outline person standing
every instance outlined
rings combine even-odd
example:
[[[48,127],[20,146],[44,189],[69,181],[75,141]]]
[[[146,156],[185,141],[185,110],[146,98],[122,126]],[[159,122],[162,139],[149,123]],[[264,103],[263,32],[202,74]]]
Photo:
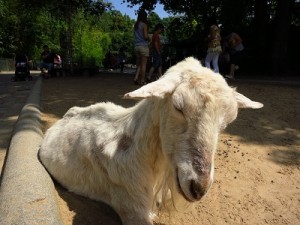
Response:
[[[208,37],[208,47],[207,54],[205,60],[205,67],[210,68],[211,68],[211,64],[212,62],[214,72],[219,73],[219,68],[218,64],[219,56],[222,51],[221,45],[221,41],[220,30],[217,25],[213,25],[210,27],[210,31]]]
[[[152,49],[153,63],[150,69],[148,78],[146,78],[150,81],[151,81],[153,73],[156,69],[158,72],[158,77],[161,77],[162,75],[162,59],[161,52],[162,48],[161,44],[160,35],[162,32],[163,34],[164,28],[163,24],[159,23],[155,26],[154,32],[152,36]]]
[[[230,65],[230,70],[229,75],[225,76],[226,77],[230,79],[234,79],[235,77],[235,70],[239,69],[238,64],[243,54],[244,47],[241,37],[236,33],[231,33],[229,37],[228,38],[229,45]]]
[[[135,22],[134,29],[134,42],[135,46],[134,49],[136,57],[137,63],[137,67],[140,68],[139,73],[136,73],[136,75],[134,79],[134,83],[139,85],[143,85],[147,83],[145,83],[145,78],[147,62],[149,55],[149,48],[148,43],[149,39],[148,32],[148,27],[147,14],[145,10],[141,9],[138,14],[137,21]]]

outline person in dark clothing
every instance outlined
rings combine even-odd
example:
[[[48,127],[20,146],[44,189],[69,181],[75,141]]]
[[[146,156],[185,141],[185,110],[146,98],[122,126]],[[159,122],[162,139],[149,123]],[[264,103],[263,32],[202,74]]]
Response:
[[[15,74],[14,81],[21,80],[25,80],[27,77],[29,80],[33,77],[30,76],[30,68],[28,59],[27,55],[23,52],[17,52],[15,56]]]
[[[158,74],[156,79],[162,76],[162,45],[160,36],[164,31],[164,25],[160,23],[158,23],[155,27],[154,32],[152,36],[152,41],[151,46],[152,44],[151,52],[152,50],[153,63],[151,67],[148,75],[147,80],[151,82],[154,71],[158,70]]]
[[[235,78],[235,69],[236,71],[239,67],[238,65],[243,55],[244,49],[244,45],[243,45],[241,37],[236,33],[231,33],[227,39],[228,39],[229,50],[230,58],[230,71],[229,75],[225,76],[226,78],[233,79]]]
[[[40,67],[41,71],[43,76],[48,77],[49,77],[52,72],[53,72],[54,66],[54,62],[55,54],[48,49],[50,48],[46,45],[44,45],[43,48],[43,52],[41,53],[41,57],[42,61]],[[46,71],[47,69],[48,73]]]
[[[120,67],[120,72],[122,73],[124,72],[124,68],[126,60],[126,56],[124,50],[124,48],[120,48],[118,56],[118,59]]]

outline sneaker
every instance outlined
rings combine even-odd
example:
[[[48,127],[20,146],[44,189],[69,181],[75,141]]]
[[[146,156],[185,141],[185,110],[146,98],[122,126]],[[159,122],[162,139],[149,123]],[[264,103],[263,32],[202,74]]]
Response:
[[[225,75],[225,79],[226,78],[234,80],[234,77],[230,75]]]

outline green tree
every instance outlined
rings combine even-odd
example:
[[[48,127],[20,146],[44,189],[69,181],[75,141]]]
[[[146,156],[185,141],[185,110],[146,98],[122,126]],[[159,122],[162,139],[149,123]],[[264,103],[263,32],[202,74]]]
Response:
[[[174,43],[184,42],[194,46],[204,48],[203,42],[208,28],[214,22],[221,26],[222,36],[234,31],[240,33],[245,43],[247,49],[253,49],[251,55],[255,60],[251,62],[266,63],[264,58],[260,56],[262,52],[269,57],[273,70],[273,74],[287,67],[300,50],[298,46],[293,44],[298,42],[297,31],[300,25],[299,20],[300,2],[296,0],[248,0],[242,1],[234,0],[126,0],[130,5],[140,5],[150,12],[157,3],[161,3],[167,11],[177,15],[161,20],[156,13],[149,13],[149,32],[153,32],[154,26],[161,21],[165,26],[165,36]],[[88,40],[95,41],[95,36],[109,37],[104,39],[103,47],[97,54],[102,54],[106,50],[118,51],[120,47],[124,47],[128,54],[133,52],[133,39],[132,32],[134,21],[127,16],[122,15],[119,11],[112,10],[110,2],[102,0],[54,0],[50,2],[45,0],[0,0],[0,55],[6,57],[12,57],[18,49],[24,51],[31,57],[39,59],[42,45],[47,44],[53,49],[66,56],[73,55],[73,49],[76,57],[82,56],[86,57],[85,48],[90,49],[91,55],[95,54],[89,46],[91,45]],[[78,29],[78,23],[83,29]],[[79,34],[84,35],[80,40]],[[19,10],[29,8],[31,10]],[[76,45],[81,43],[80,48]],[[87,32],[91,32],[90,37]],[[72,41],[76,35],[76,40]]]
[[[149,33],[153,33],[154,31],[154,27],[155,29],[156,24],[161,23],[162,23],[162,20],[157,13],[153,12],[150,12],[148,18]]]
[[[122,15],[119,11],[113,10],[114,11],[109,11],[102,14],[97,23],[96,26],[103,31],[109,34],[109,35],[111,39],[111,43],[109,47],[109,50],[115,53],[117,53],[121,47],[124,48],[125,53],[129,58],[131,54],[132,56],[133,46],[133,30],[134,20],[130,19],[130,17],[126,15]]]
[[[15,52],[17,48],[16,43],[17,45],[17,40],[16,35],[18,31],[16,28],[18,25],[19,19],[18,21],[18,16],[10,11],[10,4],[15,3],[13,2],[9,2],[6,0],[1,0],[0,7],[1,7],[0,14],[1,19],[0,28],[1,26],[0,35],[0,51],[2,56],[7,57],[13,57],[14,53]]]
[[[79,62],[82,67],[93,67],[94,65],[99,66],[101,66],[105,53],[108,49],[110,42],[111,44],[111,39],[107,33],[103,33],[100,31],[94,28],[90,27],[85,27],[79,32],[74,34],[74,47],[75,45],[74,56],[75,60]]]
[[[2,48],[1,55],[5,57],[13,57],[16,52],[19,51],[25,52],[30,58],[35,58],[39,59],[40,55],[36,52],[41,50],[41,46],[47,42],[51,47],[55,47],[55,49],[59,49],[59,35],[57,38],[57,30],[60,30],[61,24],[47,11],[35,11],[34,8],[31,10],[19,10],[27,8],[27,6],[25,2],[18,0],[0,0],[5,6],[5,15],[1,19],[2,23],[1,24],[0,47],[1,43],[5,43]]]
[[[34,9],[38,9],[44,12],[50,12],[51,16],[57,20],[65,24],[60,29],[53,32],[61,39],[65,48],[63,54],[65,61],[65,66],[69,65],[72,72],[73,70],[73,36],[75,31],[74,26],[74,18],[77,12],[81,12],[83,10],[86,16],[93,15],[97,15],[102,14],[107,8],[108,10],[112,3],[107,3],[102,0],[55,0],[51,1],[43,0],[23,0],[22,2],[28,6],[30,6]],[[15,1],[21,1],[17,0]]]
[[[6,50],[4,45],[5,41],[4,42],[5,38],[6,34],[5,35],[6,20],[5,20],[7,13],[7,8],[5,3],[4,0],[0,0],[0,19],[2,22],[0,24],[0,56],[4,55],[5,50]]]
[[[298,38],[291,37],[289,32],[293,31],[295,35],[299,29],[299,12],[300,4],[299,0],[247,0],[243,1],[237,0],[146,0],[126,0],[130,5],[142,5],[143,8],[150,10],[158,3],[163,4],[166,11],[185,16],[187,20],[196,22],[198,26],[192,37],[201,37],[201,33],[206,33],[206,29],[213,23],[220,24],[224,35],[228,34],[233,31],[240,33],[248,49],[252,47],[256,50],[251,53],[253,57],[252,60],[262,63],[263,59],[260,55],[268,55],[270,59],[270,65],[274,74],[288,69],[289,60],[293,59],[296,54],[300,51],[294,44],[290,44],[300,38],[298,33]],[[269,37],[272,37],[272,42]],[[290,54],[290,59],[287,58]],[[175,34],[174,36],[180,37]]]

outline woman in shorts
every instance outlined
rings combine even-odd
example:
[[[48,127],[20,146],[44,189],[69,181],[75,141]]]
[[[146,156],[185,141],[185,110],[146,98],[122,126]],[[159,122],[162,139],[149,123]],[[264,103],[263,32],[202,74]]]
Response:
[[[136,57],[137,63],[137,72],[134,79],[134,83],[140,85],[144,85],[145,83],[145,78],[147,62],[149,55],[149,48],[148,43],[149,39],[148,32],[148,27],[147,14],[144,10],[140,10],[138,14],[137,20],[134,26],[134,41],[135,47],[134,49]]]

